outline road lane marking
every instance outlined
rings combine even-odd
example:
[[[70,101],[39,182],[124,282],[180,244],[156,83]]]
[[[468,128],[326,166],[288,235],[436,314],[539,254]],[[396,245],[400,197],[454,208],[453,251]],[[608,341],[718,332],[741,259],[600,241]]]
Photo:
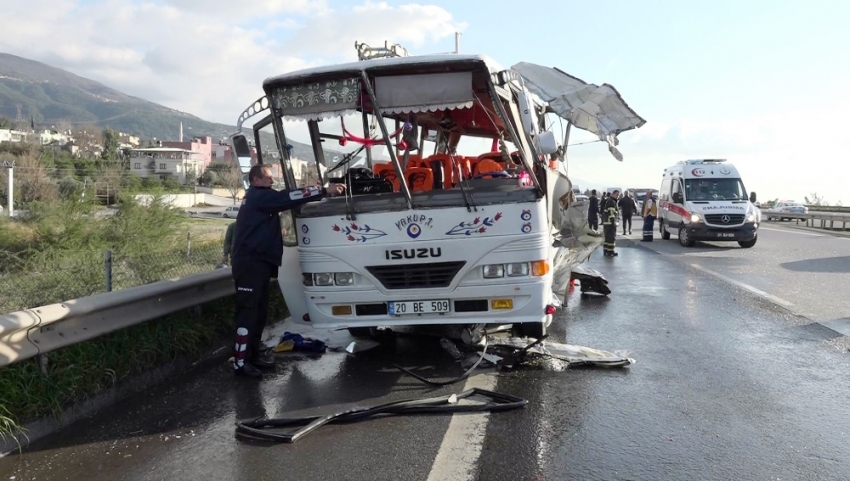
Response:
[[[809,236],[818,237],[822,237],[825,235],[821,234],[815,234],[802,232],[798,232],[789,230],[781,229],[775,229],[762,227],[758,230],[764,230],[780,232],[792,234],[804,235]]]
[[[489,413],[461,413],[453,415],[429,474],[428,481],[469,481],[476,477],[476,467],[483,448]],[[496,376],[492,374],[483,374],[471,377],[466,382],[462,391],[477,388],[488,390],[494,390],[497,380]]]
[[[793,307],[795,305],[790,302],[746,284],[728,277],[719,273],[713,271],[696,264],[689,264],[694,268],[729,283],[737,286],[765,298],[777,304],[779,304],[787,308]]]

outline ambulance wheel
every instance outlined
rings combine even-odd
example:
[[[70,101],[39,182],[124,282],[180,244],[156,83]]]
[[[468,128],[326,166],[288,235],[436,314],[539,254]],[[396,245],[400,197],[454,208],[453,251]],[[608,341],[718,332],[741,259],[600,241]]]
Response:
[[[680,226],[678,231],[678,235],[679,243],[684,247],[691,247],[696,243],[689,236],[685,227],[686,226]]]
[[[663,221],[661,221],[660,224],[660,230],[661,236],[663,240],[668,240],[672,237],[670,233],[666,228]]]
[[[752,239],[753,240],[745,241],[738,241],[739,245],[743,248],[750,248],[754,246],[756,244],[757,240],[757,236]]]

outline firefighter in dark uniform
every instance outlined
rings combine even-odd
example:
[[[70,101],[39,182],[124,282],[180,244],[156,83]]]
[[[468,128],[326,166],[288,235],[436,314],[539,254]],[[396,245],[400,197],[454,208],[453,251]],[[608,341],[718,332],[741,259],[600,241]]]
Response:
[[[275,365],[273,357],[264,357],[260,351],[263,331],[267,322],[271,278],[277,278],[283,252],[283,237],[279,213],[309,202],[321,200],[325,195],[338,195],[345,191],[343,185],[333,184],[327,189],[277,191],[271,188],[274,183],[270,168],[266,165],[259,164],[252,167],[249,173],[250,186],[246,193],[237,217],[231,253],[233,277],[236,289],[235,302],[236,334],[233,367],[236,374],[257,378],[262,376],[258,368],[271,368]]]
[[[615,252],[617,227],[619,216],[618,205],[619,191],[615,189],[606,200],[603,211],[603,222],[604,240],[603,247],[604,255],[613,257],[619,254]]]

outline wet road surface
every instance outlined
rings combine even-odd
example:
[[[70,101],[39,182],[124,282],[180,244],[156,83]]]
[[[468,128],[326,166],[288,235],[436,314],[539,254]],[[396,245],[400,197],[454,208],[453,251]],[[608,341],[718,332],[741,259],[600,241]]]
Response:
[[[552,339],[613,351],[628,350],[637,363],[628,369],[580,368],[566,369],[554,363],[507,372],[482,370],[466,382],[525,397],[530,403],[522,410],[484,415],[396,417],[322,428],[292,445],[270,445],[234,439],[234,421],[238,418],[336,412],[347,408],[462,391],[463,383],[435,390],[391,368],[392,363],[430,368],[423,375],[457,375],[463,370],[432,338],[400,337],[358,355],[332,353],[279,363],[275,375],[259,383],[233,378],[224,364],[203,367],[118,404],[32,445],[20,458],[16,453],[0,459],[0,479],[179,479],[226,480],[332,479],[363,480],[480,479],[484,480],[637,479],[850,479],[850,407],[846,394],[850,357],[843,345],[845,338],[816,324],[810,324],[752,294],[625,240],[616,259],[604,259],[597,252],[589,264],[606,275],[614,292],[609,298],[581,298],[575,291],[552,327]]]
[[[675,234],[667,241],[662,241],[656,231],[655,242],[640,245],[689,265],[694,265],[751,287],[772,297],[773,301],[808,319],[820,322],[826,322],[844,319],[848,321],[848,330],[844,334],[850,334],[850,304],[845,300],[850,299],[850,283],[845,282],[850,271],[850,237],[831,234],[822,230],[798,229],[781,222],[762,223],[757,244],[751,249],[740,248],[736,242],[699,242],[691,248],[681,247]]]

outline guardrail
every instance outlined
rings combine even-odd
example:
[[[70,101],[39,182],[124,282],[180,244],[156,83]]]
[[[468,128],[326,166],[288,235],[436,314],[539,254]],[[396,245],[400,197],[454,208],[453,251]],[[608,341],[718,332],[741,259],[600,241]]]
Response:
[[[829,213],[825,212],[819,213],[818,212],[805,214],[791,214],[771,215],[762,211],[762,219],[766,221],[768,217],[796,220],[798,225],[801,221],[805,221],[807,227],[817,227],[815,222],[819,221],[819,227],[827,229],[835,229],[835,222],[842,222],[841,230],[846,230],[848,221],[850,223],[850,213]],[[829,227],[826,226],[829,222]]]
[[[850,207],[844,206],[820,206],[806,205],[810,212],[814,211],[814,213],[821,212],[831,212],[846,213],[850,213]]]
[[[4,366],[115,331],[234,294],[234,287],[230,267],[212,271],[62,302],[11,313],[0,316],[0,367]]]

